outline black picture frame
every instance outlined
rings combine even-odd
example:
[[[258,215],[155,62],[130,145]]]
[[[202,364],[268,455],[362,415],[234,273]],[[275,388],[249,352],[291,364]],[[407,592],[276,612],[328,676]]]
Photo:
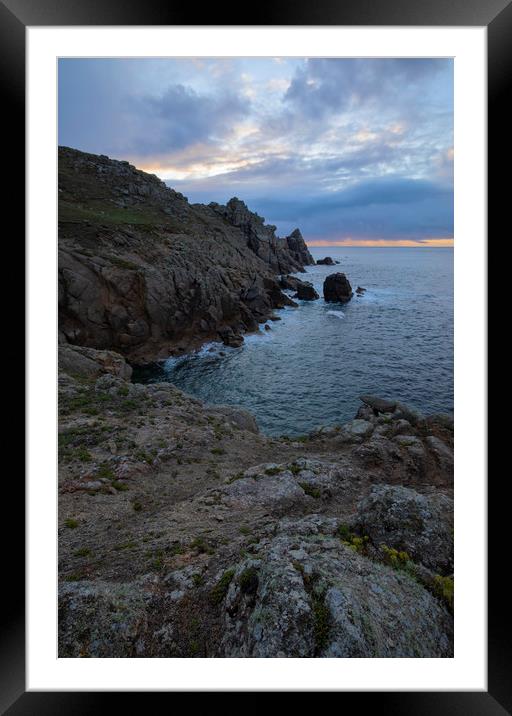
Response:
[[[23,240],[25,207],[25,31],[27,26],[120,25],[321,25],[486,26],[488,33],[488,191],[489,229],[508,226],[505,216],[507,184],[501,181],[499,169],[506,163],[508,127],[506,81],[511,71],[512,39],[512,0],[371,0],[316,0],[313,4],[300,0],[274,0],[273,4],[257,3],[244,17],[242,9],[214,4],[194,7],[163,0],[66,0],[59,2],[48,0],[0,0],[0,80],[3,100],[4,154],[10,188],[7,192],[10,215],[17,218],[9,234],[8,253],[12,266],[24,266],[24,244]],[[430,715],[498,716],[512,711],[510,642],[507,638],[506,620],[510,612],[508,588],[504,588],[503,564],[499,546],[507,541],[507,520],[499,519],[501,487],[489,482],[489,580],[488,607],[488,692],[345,692],[341,694],[345,708],[348,698],[358,697],[358,703],[380,713]],[[24,519],[24,486],[18,460],[18,473],[9,485],[9,512],[20,530],[14,540],[12,526],[4,537],[4,579],[0,663],[1,673],[0,712],[15,716],[23,714],[82,714],[111,709],[113,699],[128,695],[109,692],[25,692],[24,538],[21,529]],[[8,311],[7,324],[12,351],[8,359],[19,363],[20,345],[24,345],[24,322]],[[16,295],[16,306],[23,310],[22,278],[16,271],[10,296]],[[19,445],[18,456],[24,453],[19,422],[13,422],[8,444]],[[23,390],[19,384],[11,386],[13,403],[23,407]],[[129,693],[131,709],[141,704],[141,694]]]

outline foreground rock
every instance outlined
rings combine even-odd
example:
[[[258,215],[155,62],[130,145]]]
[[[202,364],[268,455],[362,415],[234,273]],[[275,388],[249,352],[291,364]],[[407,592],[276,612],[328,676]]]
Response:
[[[254,417],[239,407],[206,405],[165,382],[138,386],[121,377],[130,371],[121,355],[62,345],[59,355],[59,657],[376,657],[443,657],[452,655],[451,572],[453,426],[448,416],[429,416],[413,426],[396,412],[376,412],[365,403],[361,415],[344,425],[327,427],[298,440],[269,438],[259,433]]]
[[[323,285],[323,294],[326,302],[341,303],[347,303],[353,296],[352,288],[345,274],[343,273],[336,273],[328,275],[326,278]]]
[[[294,304],[280,289],[275,273],[303,271],[304,266],[314,262],[299,231],[283,239],[275,236],[275,227],[269,226],[236,198],[226,206],[190,204],[184,196],[168,187],[155,176],[147,174],[124,162],[61,147],[59,151],[59,342],[120,352],[135,362],[143,362],[192,349],[230,330],[236,337],[255,330],[272,315],[274,309]],[[228,339],[229,346],[240,339]]]
[[[453,501],[444,494],[422,495],[411,489],[400,486],[378,485],[373,487],[369,495],[359,504],[356,521],[358,529],[369,537],[377,545],[384,544],[399,551],[405,551],[416,562],[420,563],[439,574],[453,574]]]

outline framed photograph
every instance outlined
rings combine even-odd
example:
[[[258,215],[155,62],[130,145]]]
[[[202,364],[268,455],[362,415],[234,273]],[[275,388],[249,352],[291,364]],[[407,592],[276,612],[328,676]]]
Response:
[[[503,186],[494,176],[492,157],[503,162],[512,15],[510,3],[375,3],[372,8],[351,4],[258,8],[248,19],[206,9],[203,14],[154,2],[54,4],[4,0],[0,8],[6,129],[10,188],[4,204],[26,218],[26,254],[19,238],[11,249],[26,266],[27,376],[26,490],[14,483],[8,505],[26,522],[26,566],[21,537],[8,541],[9,605],[2,634],[2,714],[101,711],[105,692],[335,692],[368,699],[395,714],[502,714],[511,710],[503,589],[489,589],[488,571],[505,538],[487,484],[487,226],[506,205]],[[13,345],[23,344],[22,322],[12,321]],[[19,380],[12,379],[12,404],[19,404]]]

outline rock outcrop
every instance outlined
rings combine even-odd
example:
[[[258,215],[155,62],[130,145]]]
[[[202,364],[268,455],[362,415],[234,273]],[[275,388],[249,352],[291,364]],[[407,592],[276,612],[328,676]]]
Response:
[[[369,495],[360,502],[356,520],[358,529],[369,537],[377,545],[383,544],[394,549],[407,552],[414,561],[422,564],[436,573],[449,574],[453,572],[453,501],[444,494],[422,495],[409,488],[401,486],[378,485],[373,487]]]
[[[61,147],[59,151],[59,336],[60,342],[120,352],[135,362],[142,362],[193,348],[226,332],[241,338],[245,332],[258,330],[258,324],[269,318],[275,308],[294,304],[280,289],[275,274],[303,270],[304,264],[314,262],[298,230],[284,240],[275,237],[275,230],[235,198],[226,207],[191,205],[184,196],[172,190],[156,177],[137,170],[128,163]]]
[[[268,438],[260,433],[252,415],[239,407],[206,405],[167,383],[133,384],[127,379],[130,371],[123,357],[112,352],[66,345],[59,347],[59,657],[321,657],[450,657],[453,653],[453,484],[453,425],[449,416],[427,416],[413,425],[402,417],[395,402],[367,396],[355,419],[343,425],[320,429],[298,440]]]
[[[352,298],[353,294],[351,286],[345,274],[343,273],[334,273],[326,277],[323,286],[323,294],[326,302],[341,303],[346,303]]]
[[[250,211],[245,203],[236,197],[232,197],[225,206],[214,202],[210,203],[209,207],[231,225],[240,229],[245,237],[248,247],[276,273],[303,272],[305,265],[311,265],[316,263],[310,253],[299,229],[295,229],[290,236],[283,239],[276,236],[276,226],[265,224],[265,219],[254,212]]]
[[[316,263],[319,265],[326,265],[331,266],[336,264],[336,262],[332,259],[333,258],[328,256],[322,259],[318,259]]]
[[[305,300],[309,301],[318,299],[319,295],[311,283],[307,282],[302,282],[297,285],[296,295],[295,293],[294,298],[301,300]]]

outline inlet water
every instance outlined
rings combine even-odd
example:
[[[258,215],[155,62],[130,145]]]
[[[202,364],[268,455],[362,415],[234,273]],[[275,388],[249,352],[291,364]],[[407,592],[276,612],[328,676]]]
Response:
[[[311,266],[300,278],[312,282],[321,297],[318,301],[299,302],[299,308],[286,308],[276,312],[282,320],[269,323],[271,330],[248,336],[241,348],[231,349],[219,344],[206,345],[199,352],[135,371],[134,379],[143,382],[168,381],[209,403],[241,405],[254,413],[262,432],[272,435],[301,435],[320,425],[333,425],[352,419],[360,403],[358,396],[366,392],[397,399],[427,413],[453,411],[453,249],[435,248],[344,248],[314,248],[311,252],[316,259],[329,255],[340,262],[339,266]],[[354,291],[357,286],[367,288],[366,293],[344,305],[326,304],[321,296],[324,277],[337,271],[346,273]]]

